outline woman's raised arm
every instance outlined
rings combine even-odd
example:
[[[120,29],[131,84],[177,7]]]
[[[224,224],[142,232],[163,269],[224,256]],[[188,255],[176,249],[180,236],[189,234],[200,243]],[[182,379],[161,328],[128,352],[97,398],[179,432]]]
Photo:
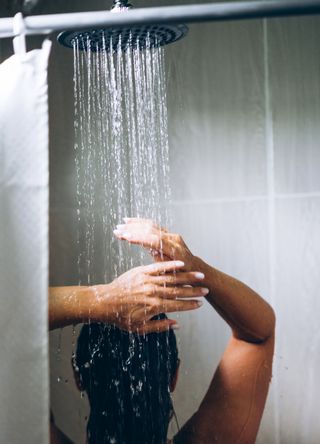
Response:
[[[274,345],[275,315],[270,305],[248,286],[212,267],[191,253],[180,236],[170,233],[147,220],[139,219],[126,219],[124,224],[118,226],[115,232],[117,238],[148,247],[156,260],[171,259],[185,261],[185,270],[196,269],[202,272],[205,276],[201,285],[205,285],[210,291],[206,298],[212,306],[230,326],[233,334],[225,351],[206,394],[198,410],[177,435],[174,442],[188,444],[254,444],[266,401],[271,376]]]
[[[121,329],[142,334],[165,331],[169,328],[176,328],[178,323],[174,320],[151,320],[151,318],[161,313],[191,310],[198,308],[203,304],[194,297],[203,297],[210,290],[196,285],[201,279],[198,272],[187,272],[179,273],[179,280],[176,279],[176,272],[183,269],[184,263],[180,261],[169,261],[135,268],[125,273],[109,284],[86,287],[77,286],[63,287],[50,287],[49,292],[49,328],[54,329],[77,323],[96,322],[113,324]],[[183,285],[190,285],[187,292]],[[168,282],[174,282],[174,285],[166,286]]]

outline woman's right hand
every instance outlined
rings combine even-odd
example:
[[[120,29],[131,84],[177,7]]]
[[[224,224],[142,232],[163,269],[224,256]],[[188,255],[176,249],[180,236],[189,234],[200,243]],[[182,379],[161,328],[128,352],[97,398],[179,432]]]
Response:
[[[90,319],[99,322],[111,323],[124,330],[141,334],[165,331],[171,328],[178,328],[177,321],[168,319],[160,320],[151,320],[152,317],[164,312],[172,312],[192,310],[199,308],[203,303],[192,298],[202,297],[208,294],[208,289],[199,287],[199,283],[204,278],[203,274],[195,271],[183,271],[185,264],[180,261],[168,261],[135,268],[125,273],[107,285],[97,285],[90,288],[94,295],[94,302],[90,310]]]

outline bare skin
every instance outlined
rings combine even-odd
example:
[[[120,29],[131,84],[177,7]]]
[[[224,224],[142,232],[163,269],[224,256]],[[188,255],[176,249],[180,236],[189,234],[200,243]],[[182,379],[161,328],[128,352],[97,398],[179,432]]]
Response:
[[[109,284],[86,287],[75,286],[63,287],[51,287],[49,291],[49,325],[50,329],[60,328],[72,324],[91,322],[98,322],[112,324],[123,330],[144,334],[164,331],[170,328],[177,328],[176,320],[150,320],[154,316],[164,312],[171,312],[191,310],[199,308],[203,303],[193,298],[202,297],[210,290],[197,285],[202,279],[202,275],[193,271],[182,271],[184,263],[180,261],[168,261],[135,268],[125,273]],[[168,282],[174,282],[174,285],[167,285]],[[191,286],[186,288],[185,284]]]
[[[203,302],[192,298],[203,296],[208,293],[208,289],[196,285],[204,278],[196,272],[182,272],[185,263],[178,261],[170,261],[132,269],[122,275],[109,284],[88,287],[84,286],[50,287],[49,292],[49,326],[50,330],[80,323],[97,322],[112,324],[123,330],[135,332],[139,334],[147,334],[153,332],[159,332],[178,327],[175,320],[150,320],[153,316],[165,312],[185,311],[199,308]],[[50,444],[72,443],[55,425],[51,416],[50,429]],[[175,284],[166,287],[168,282]],[[187,284],[190,288],[184,288]]]
[[[52,414],[51,413],[50,422],[50,444],[73,444],[71,440],[58,429],[55,425],[54,418]]]
[[[248,286],[210,266],[201,259],[192,254],[181,237],[155,225],[149,220],[134,218],[126,218],[124,224],[118,226],[115,235],[120,239],[149,248],[156,261],[181,260],[186,264],[180,272],[187,272],[193,269],[200,270],[205,276],[201,284],[210,290],[206,298],[211,305],[231,327],[232,335],[206,394],[197,411],[186,423],[174,439],[174,444],[210,444],[214,442],[220,444],[254,444],[256,439],[267,396],[271,378],[275,331],[275,315],[270,305]]]

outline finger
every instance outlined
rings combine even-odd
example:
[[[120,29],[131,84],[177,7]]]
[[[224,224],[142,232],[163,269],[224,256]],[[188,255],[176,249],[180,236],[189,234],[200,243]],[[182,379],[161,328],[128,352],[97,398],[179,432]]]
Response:
[[[154,222],[150,219],[139,217],[123,217],[124,222],[129,224],[136,223],[142,223],[153,224]]]
[[[143,267],[143,271],[147,274],[151,275],[152,276],[163,274],[165,273],[179,271],[183,269],[185,265],[184,262],[180,261],[168,261],[166,262],[160,262],[149,265]]]
[[[202,281],[205,277],[204,273],[198,272],[178,272],[180,273],[162,275],[160,276],[156,276],[152,278],[152,283],[160,285],[188,285],[197,284]]]
[[[203,305],[203,301],[193,300],[179,300],[161,299],[154,303],[150,311],[154,315],[164,312],[174,312],[187,311],[194,310],[199,308]]]
[[[161,236],[156,234],[143,232],[139,231],[128,230],[124,231],[124,229],[119,226],[113,231],[114,235],[120,240],[125,240],[132,244],[137,244],[147,248],[152,248],[158,250],[158,251],[162,249],[162,242]]]
[[[188,298],[201,297],[205,296],[209,293],[209,289],[200,287],[158,287],[155,292],[154,295],[161,298],[172,299]]]
[[[137,327],[136,332],[140,335],[152,333],[159,333],[167,331],[170,329],[174,329],[174,330],[179,328],[179,326],[176,321],[167,319],[165,320],[146,321],[141,327]]]
[[[168,232],[168,230],[164,227],[162,227],[154,222],[153,220],[144,218],[134,217],[125,217],[123,219],[126,224],[146,224],[153,227],[154,228],[161,231]]]
[[[127,223],[123,224],[118,224],[116,227],[116,233],[121,234],[129,238],[139,237],[152,234],[160,237],[165,233],[169,234],[167,229],[156,224],[152,220],[142,219],[137,218]]]
[[[170,234],[168,230],[166,228],[158,226],[151,221],[148,221],[144,223],[134,222],[122,224],[117,224],[116,229],[120,231],[138,235],[145,234],[152,234],[157,235]]]
[[[165,255],[162,251],[154,250],[156,249],[150,249],[149,251],[153,258],[156,262],[163,261],[170,261],[171,259],[170,257]]]
[[[126,225],[118,225],[116,229],[113,232],[116,237],[120,240],[125,240],[129,243],[139,245],[152,250],[156,251],[160,254],[172,259],[180,253],[177,249],[179,245],[177,242],[176,235],[165,231],[161,231],[158,229],[153,229],[149,224],[147,229],[140,226],[137,227],[137,224],[128,224]]]
[[[158,263],[159,262],[163,262],[164,260],[167,261],[171,259],[166,256],[163,257],[163,258],[159,255],[157,256],[153,256],[153,260]]]

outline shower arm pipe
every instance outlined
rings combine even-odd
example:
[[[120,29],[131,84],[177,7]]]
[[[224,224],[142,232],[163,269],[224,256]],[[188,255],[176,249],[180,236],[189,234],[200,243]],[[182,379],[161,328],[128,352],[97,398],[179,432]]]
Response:
[[[115,13],[107,11],[84,12],[29,16],[24,18],[26,35],[47,35],[57,31],[115,27],[131,27],[136,25],[153,24],[195,23],[200,22],[251,19],[304,15],[320,14],[320,0],[266,0],[258,1],[214,3],[160,7],[139,8],[129,10],[123,13]],[[12,37],[15,35],[13,29],[13,18],[1,18],[0,23],[0,38]]]

